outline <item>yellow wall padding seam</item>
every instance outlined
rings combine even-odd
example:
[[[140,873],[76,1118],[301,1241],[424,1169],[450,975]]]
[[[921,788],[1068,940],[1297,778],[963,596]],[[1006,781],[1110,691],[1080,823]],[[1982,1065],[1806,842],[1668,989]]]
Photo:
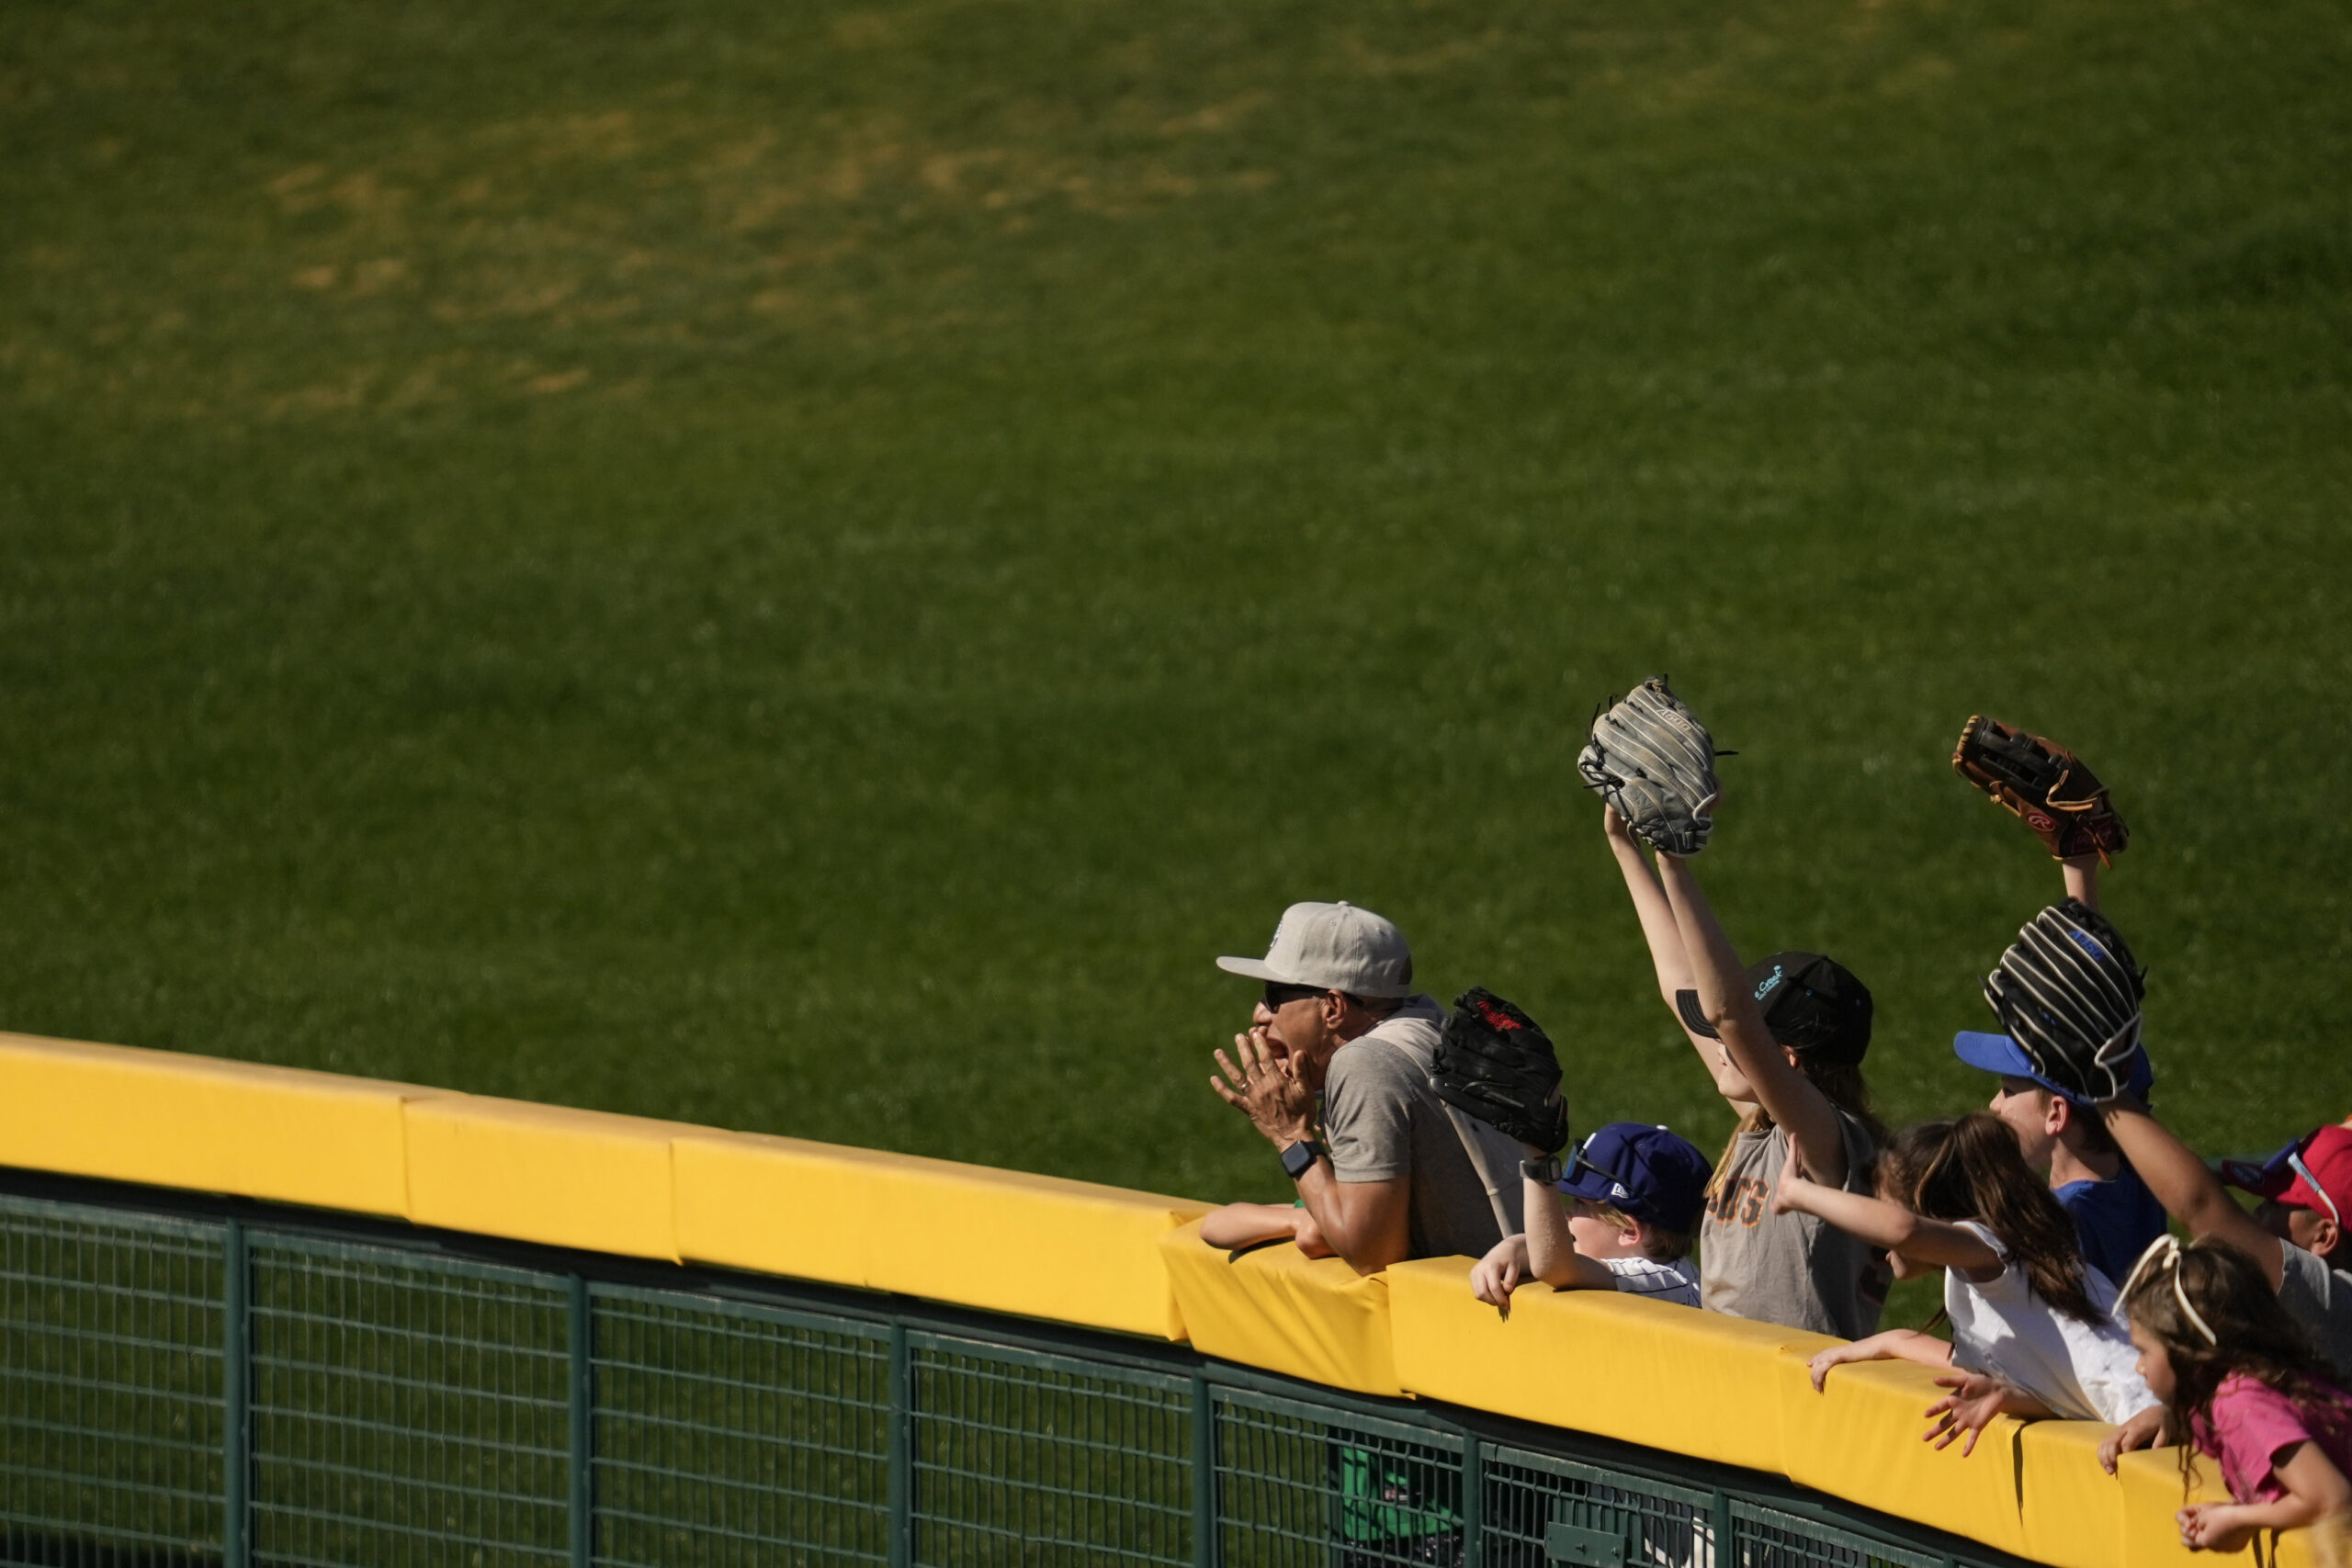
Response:
[[[2016,1445],[2021,1423],[2000,1416],[1981,1435],[1973,1453],[1964,1456],[1959,1441],[1940,1450],[1922,1439],[1928,1427],[1924,1412],[1944,1395],[1929,1368],[1904,1361],[1855,1362],[1831,1369],[1824,1392],[1813,1389],[1807,1368],[1810,1353],[1792,1349],[1781,1353],[1781,1379],[1784,1472],[1793,1481],[1836,1496],[2016,1553],[2024,1551]]]
[[[891,1157],[884,1154],[789,1138],[702,1130],[680,1135],[673,1144],[676,1232],[682,1254],[698,1262],[795,1276],[843,1286],[867,1288],[871,1256],[877,1247],[868,1186]]]
[[[678,1261],[671,1150],[672,1139],[697,1130],[687,1124],[485,1097],[457,1095],[409,1102],[404,1108],[410,1219],[417,1224],[556,1246]]]
[[[2026,1555],[2052,1568],[2113,1568],[2120,1557],[2125,1525],[2126,1487],[2098,1463],[2097,1449],[2111,1428],[2103,1423],[2052,1420],[2026,1424],[2018,1435],[2021,1519]]]
[[[66,1174],[188,1189],[382,1215],[405,1215],[408,1205],[402,1106],[446,1092],[413,1086],[164,1052],[0,1033],[0,1163]]]
[[[1555,1291],[1539,1283],[1521,1287],[1508,1318],[1471,1295],[1468,1258],[1445,1258],[1402,1263],[1388,1269],[1397,1373],[1406,1390],[1449,1402],[1750,1469],[1785,1471],[1781,1416],[1781,1353],[1792,1349],[1805,1356],[1835,1341],[1804,1332],[1608,1292]]]
[[[172,1053],[0,1033],[0,1165],[412,1219],[420,1224],[602,1252],[743,1268],[1120,1331],[1192,1339],[1205,1353],[1360,1393],[1427,1396],[1761,1471],[2062,1568],[2216,1568],[2257,1558],[2186,1552],[2172,1517],[2182,1497],[2173,1451],[2127,1456],[2112,1479],[2095,1463],[2101,1427],[2085,1423],[1999,1424],[1968,1461],[1921,1443],[1922,1412],[1937,1393],[1924,1369],[1889,1363],[1839,1367],[1818,1394],[1804,1375],[1817,1337],[1610,1294],[1523,1288],[1509,1321],[1468,1295],[1469,1259],[1420,1259],[1370,1279],[1280,1245],[1233,1261],[1198,1240],[1200,1202],[910,1156]],[[2301,1531],[2274,1545],[2278,1568],[2309,1561]],[[2210,1474],[2195,1496],[2222,1495]]]
[[[165,1052],[0,1035],[0,1164],[406,1218],[419,1224],[528,1242],[675,1261],[689,1259],[923,1296],[969,1306],[1169,1338],[1183,1334],[1156,1242],[1207,1204],[1088,1183],[605,1113]]]
[[[2164,1450],[2122,1455],[2115,1480],[2123,1495],[2120,1511],[2122,1525],[2120,1549],[2109,1559],[2121,1568],[2253,1568],[2257,1561],[2256,1546],[2251,1544],[2237,1553],[2191,1552],[2180,1543],[2176,1516],[2185,1498],[2177,1450]],[[2218,1462],[2209,1458],[2199,1461],[2196,1485],[2186,1495],[2188,1501],[2228,1501],[2229,1495],[2220,1480]],[[2289,1551],[2296,1550],[2296,1536],[2289,1536]],[[2035,1482],[2030,1472],[2026,1483],[2030,1489]]]
[[[1185,1331],[1157,1245],[1164,1234],[1207,1211],[1205,1203],[1083,1182],[780,1138],[694,1131],[674,1139],[680,1250],[690,1259],[908,1293],[981,1308],[1162,1337],[1183,1338]]]

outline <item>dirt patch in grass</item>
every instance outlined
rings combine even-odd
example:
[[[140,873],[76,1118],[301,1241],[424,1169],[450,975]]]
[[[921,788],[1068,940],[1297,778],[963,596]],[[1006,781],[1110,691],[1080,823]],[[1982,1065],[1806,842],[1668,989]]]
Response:
[[[58,280],[55,311],[22,314],[0,337],[0,361],[33,400],[105,395],[179,407],[178,395],[145,400],[141,386],[184,379],[204,384],[203,406],[277,420],[332,417],[456,400],[604,395],[627,378],[597,376],[578,362],[648,345],[716,345],[774,332],[910,337],[988,319],[986,292],[953,288],[956,269],[925,271],[924,244],[942,231],[1012,238],[1059,224],[1144,220],[1181,204],[1264,192],[1277,182],[1272,169],[1200,162],[1192,153],[1246,125],[1267,101],[1254,94],[1219,99],[1081,149],[1044,136],[945,141],[893,114],[833,115],[813,124],[769,124],[666,102],[584,112],[536,112],[461,127],[422,127],[394,146],[344,159],[308,159],[259,175],[243,210],[224,214],[175,261],[158,308],[214,326],[256,318],[298,323],[302,343],[337,345],[339,365],[319,367],[269,340],[234,332],[163,356],[139,377],[109,375],[103,353],[131,332],[124,321],[94,320],[89,292],[67,282],[85,257],[51,243],[20,251],[17,266]],[[573,362],[519,377],[489,369],[524,344],[539,358]],[[840,24],[855,39],[870,25],[851,17]]]

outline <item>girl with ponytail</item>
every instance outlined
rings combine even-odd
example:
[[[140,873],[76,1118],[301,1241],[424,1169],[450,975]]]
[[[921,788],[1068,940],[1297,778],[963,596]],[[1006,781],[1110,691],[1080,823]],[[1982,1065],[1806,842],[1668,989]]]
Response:
[[[1997,1414],[2120,1421],[2158,1402],[2138,1372],[2132,1340],[2114,1314],[2114,1284],[2084,1260],[2073,1224],[2048,1189],[2025,1163],[2013,1133],[1991,1113],[1979,1111],[1956,1120],[1922,1122],[1896,1135],[1880,1156],[1874,1198],[1810,1181],[1793,1154],[1773,1200],[1775,1207],[1813,1214],[1891,1256],[1898,1278],[1945,1269],[1945,1310],[1953,1329],[1951,1343],[1915,1331],[1893,1330],[1820,1353],[1810,1367],[1817,1389],[1836,1364],[1861,1359],[1903,1359],[1953,1371],[1936,1382],[1951,1392],[1928,1412],[1939,1448],[1965,1434],[1964,1453]]]

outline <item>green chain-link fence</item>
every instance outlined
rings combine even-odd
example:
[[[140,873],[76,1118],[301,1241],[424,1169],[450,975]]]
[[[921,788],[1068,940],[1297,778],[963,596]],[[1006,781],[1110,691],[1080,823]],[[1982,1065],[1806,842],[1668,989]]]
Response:
[[[1922,1568],[2004,1562],[2002,1556],[1800,1493],[1771,1479],[1414,1402],[1363,1400],[1139,1341],[777,1281],[433,1235],[401,1226],[25,1176],[0,1184],[0,1562],[84,1568],[220,1563],[227,1568],[461,1568],[810,1564],[1370,1568],[1381,1564],[1461,1564],[1467,1568]]]

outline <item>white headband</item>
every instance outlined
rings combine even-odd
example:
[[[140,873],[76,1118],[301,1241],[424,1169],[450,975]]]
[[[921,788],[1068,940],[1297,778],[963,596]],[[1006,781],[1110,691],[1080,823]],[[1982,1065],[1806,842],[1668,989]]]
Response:
[[[2120,1292],[2122,1298],[2128,1300],[2143,1278],[2154,1268],[2170,1270],[2173,1292],[2181,1310],[2210,1347],[2219,1345],[2215,1332],[2189,1302],[2180,1279],[2179,1263],[2183,1249],[2176,1238],[2169,1235],[2157,1236],[2143,1253],[2127,1277]]]

